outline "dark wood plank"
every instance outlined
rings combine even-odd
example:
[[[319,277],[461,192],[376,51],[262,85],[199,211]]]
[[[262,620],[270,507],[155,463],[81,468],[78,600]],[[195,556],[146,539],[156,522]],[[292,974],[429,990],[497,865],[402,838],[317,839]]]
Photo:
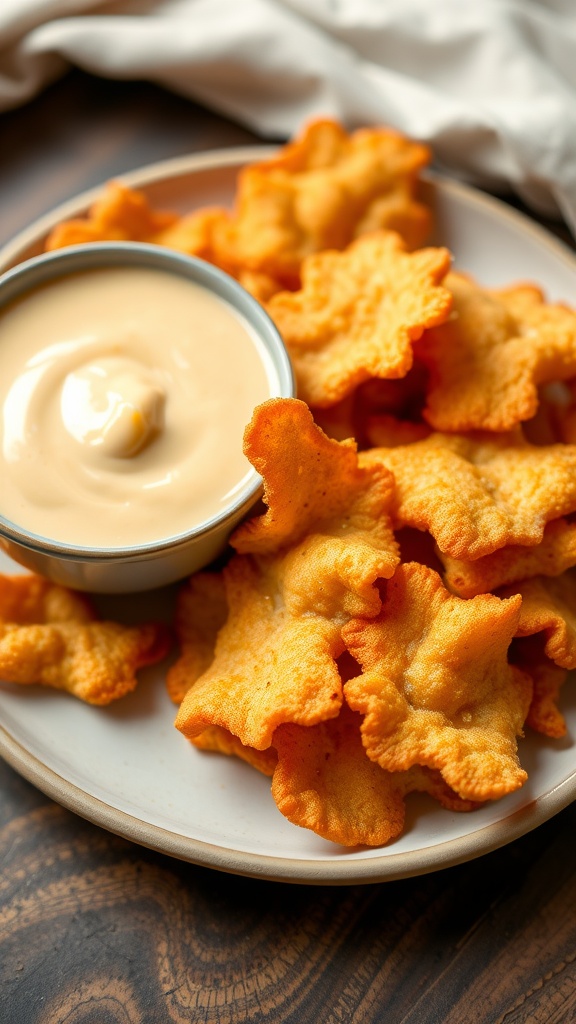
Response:
[[[185,1021],[314,1024],[319,1021],[400,1024],[461,1024],[465,1021],[505,1022],[571,1021],[576,993],[576,876],[572,854],[576,809],[570,808],[520,841],[479,860],[425,877],[380,885],[335,888],[290,886],[228,876],[168,859],[108,834],[51,803],[4,765],[0,766],[1,804],[0,1019],[16,1024],[144,1022],[155,1024]]]
[[[112,836],[54,804],[0,762],[0,1020],[9,1024],[232,1024],[468,1024],[559,1024],[576,1019],[576,870],[573,853],[576,809],[571,807],[526,837],[487,857],[428,876],[388,884],[334,888],[290,886],[228,876],[169,859]],[[75,71],[25,108],[0,116],[0,242],[72,194],[133,167],[191,151],[253,142],[253,134],[189,102],[144,83],[107,83]]]

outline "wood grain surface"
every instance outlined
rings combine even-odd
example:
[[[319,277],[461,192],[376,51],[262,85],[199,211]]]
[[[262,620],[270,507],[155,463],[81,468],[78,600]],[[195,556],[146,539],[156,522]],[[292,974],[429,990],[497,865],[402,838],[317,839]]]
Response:
[[[426,876],[388,884],[332,888],[275,884],[221,874],[174,861],[106,833],[55,805],[0,761],[0,1024],[240,1024],[377,1024],[563,1024],[576,1018],[576,810],[573,806],[522,839],[476,861]],[[75,71],[23,109],[0,116],[0,241],[4,241],[38,215],[85,188],[132,167],[187,152],[255,141],[248,131],[149,84],[104,82]]]

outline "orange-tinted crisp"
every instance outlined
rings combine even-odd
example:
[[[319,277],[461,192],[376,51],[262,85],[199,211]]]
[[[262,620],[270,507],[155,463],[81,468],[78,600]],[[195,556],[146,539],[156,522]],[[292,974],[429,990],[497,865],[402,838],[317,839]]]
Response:
[[[342,620],[340,614],[330,619],[315,612],[312,603],[305,613],[292,615],[287,607],[282,585],[278,578],[278,560],[270,559],[263,565],[246,556],[235,556],[224,571],[229,617],[218,635],[213,663],[187,692],[178,712],[176,725],[188,738],[194,738],[210,726],[218,726],[233,734],[245,746],[263,750],[270,746],[275,728],[285,722],[311,725],[337,715],[342,699],[341,683],[336,661],[344,648],[340,635]]]
[[[174,703],[180,704],[189,688],[210,665],[212,661],[218,632],[226,620],[228,612],[224,583],[220,573],[212,572],[199,572],[192,576],[181,588],[178,594],[176,613],[176,631],[180,647],[180,657],[168,671],[166,682],[169,694]]]
[[[516,737],[521,734],[531,698],[530,678],[507,662],[507,651],[518,624],[521,600],[518,596],[505,601],[487,594],[465,601],[448,593],[436,572],[416,563],[400,565],[387,585],[381,613],[375,620],[353,620],[342,629],[347,648],[364,669],[361,675],[346,682],[344,689],[348,704],[365,716],[361,729],[368,756],[389,771],[404,771],[419,763],[439,770],[447,783],[462,798],[475,801],[497,798],[521,786],[527,775],[518,763]]]
[[[567,572],[554,578],[534,577],[499,591],[500,595],[507,596],[513,593],[520,594],[522,598],[522,607],[516,635],[522,637],[543,633],[545,638],[544,653],[560,667],[567,669],[576,669],[576,577],[574,573]]]
[[[321,120],[310,123],[299,137],[268,160],[247,167],[239,175],[235,207],[228,230],[227,249],[235,252],[237,263],[249,270],[262,271],[284,282],[286,288],[298,287],[301,262],[310,254],[332,248],[344,248],[356,237],[375,230],[386,229],[397,231],[412,249],[422,244],[430,229],[431,211],[416,198],[419,174],[430,158],[429,149],[388,128],[366,129],[349,134],[335,121]]]
[[[372,480],[378,480],[359,469],[355,442],[351,440],[340,442],[328,438],[314,422],[311,412],[304,403],[296,399],[272,399],[257,407],[244,435],[244,451],[251,463],[263,477],[266,514],[251,518],[234,532],[231,543],[239,553],[272,553],[298,541],[321,523],[342,517],[352,498],[365,490]],[[383,478],[382,503],[390,502],[391,476],[387,471]]]
[[[424,440],[406,446],[373,449],[359,454],[360,464],[366,466],[382,463],[392,471],[396,484],[393,514],[397,527],[410,526],[431,532],[441,552],[457,559],[474,560],[508,545],[532,546],[541,543],[546,523],[576,510],[576,445],[531,446],[518,432],[505,435],[454,435],[434,433]]]
[[[52,583],[43,577],[33,574],[21,574],[19,575],[0,575],[0,623],[16,623],[20,625],[28,625],[71,621],[79,623],[92,621],[96,616],[91,604],[86,595]]]
[[[420,170],[431,159],[428,148],[384,127],[347,134],[339,124],[328,120],[310,123],[299,139],[280,150],[272,159],[248,166],[239,176],[234,211],[209,206],[182,215],[153,209],[144,193],[117,181],[109,182],[100,198],[91,206],[86,217],[67,220],[54,227],[46,242],[48,250],[91,241],[114,240],[146,241],[184,251],[212,262],[235,277],[262,303],[280,289],[299,287],[299,269],[304,256],[330,247],[342,248],[359,235],[384,228],[399,232],[411,248],[422,243],[430,227],[430,209],[415,198]]]
[[[436,773],[417,766],[405,772],[389,773],[366,756],[361,737],[361,717],[344,705],[337,719],[309,728],[293,725],[280,725],[273,738],[278,754],[278,764],[273,775],[272,794],[281,812],[296,825],[310,829],[324,838],[345,846],[367,845],[375,846],[387,843],[402,832],[405,816],[405,795],[416,790],[428,792],[453,810],[470,810],[471,804],[460,800]]]
[[[337,442],[326,437],[316,425],[308,408],[298,400],[278,399],[259,405],[245,434],[245,453],[264,479],[264,500],[268,507],[264,515],[253,518],[236,530],[231,539],[232,546],[241,553],[265,554],[282,551],[285,557],[277,564],[276,572],[282,577],[284,592],[294,614],[312,606],[323,614],[375,614],[381,605],[374,581],[391,576],[398,561],[398,553],[389,513],[392,498],[393,478],[383,467],[374,467],[367,471],[359,468],[355,444],[351,441]]]
[[[376,414],[366,418],[363,427],[364,434],[370,446],[377,447],[391,447],[404,446],[426,438],[431,432],[427,424],[415,422],[408,420],[402,420],[387,414]]]
[[[470,562],[455,559],[445,554],[439,554],[445,568],[445,581],[450,590],[462,597],[471,597],[526,579],[535,575],[557,576],[576,564],[576,524],[560,518],[550,522],[545,528],[542,541],[532,547],[517,545],[506,546],[491,554]]]
[[[544,653],[542,636],[536,635],[514,640],[510,652],[510,660],[533,678],[533,694],[525,724],[535,731],[551,738],[559,738],[565,735],[567,731],[566,721],[560,709],[559,704],[562,688],[568,676],[567,670],[556,666]]]
[[[276,750],[272,747],[262,750],[257,750],[241,743],[239,739],[223,728],[213,726],[207,728],[197,736],[192,738],[191,742],[197,749],[238,757],[265,775],[272,776],[278,761]]]
[[[399,558],[387,512],[393,483],[389,473],[359,471],[354,442],[333,442],[319,430],[306,406],[298,401],[277,399],[258,407],[245,435],[245,452],[263,477],[267,512],[242,525],[231,538],[236,549],[258,557],[237,556],[224,571],[229,616],[218,635],[214,662],[187,693],[178,717],[178,727],[191,738],[212,724],[228,730],[246,746],[264,749],[270,745],[274,729],[284,721],[312,725],[336,715],[341,702],[341,684],[335,660],[343,650],[339,629],[351,614],[375,614],[381,605],[376,580],[392,574]]]
[[[94,241],[143,241],[181,251],[213,263],[234,277],[261,302],[267,301],[284,286],[269,274],[248,269],[239,263],[235,252],[230,249],[229,238],[230,212],[220,207],[203,207],[181,216],[175,213],[155,210],[150,204],[144,193],[130,188],[118,180],[107,183],[103,195],[90,208],[86,217],[62,222],[52,230],[45,244],[47,250]]]
[[[327,251],[308,257],[302,265],[302,287],[300,291],[277,293],[266,306],[278,328],[289,351],[295,371],[299,397],[313,407],[324,408],[336,404],[363,382],[372,378],[402,378],[411,369],[413,358],[412,345],[427,327],[443,322],[450,312],[451,293],[440,284],[449,267],[450,255],[446,249],[425,249],[412,253],[406,252],[400,237],[391,231],[363,236],[343,251]]]
[[[277,729],[274,742],[278,753],[278,765],[273,776],[272,795],[281,813],[296,825],[310,829],[324,838],[345,846],[368,845],[382,845],[399,834],[404,826],[406,782],[403,775],[386,772],[367,757],[362,744],[360,729],[361,717],[344,706],[338,718],[311,728],[285,724]]]
[[[107,184],[102,196],[90,207],[87,218],[65,221],[55,227],[50,234],[45,244],[47,251],[75,244],[98,241],[120,241],[124,240],[139,241],[152,241],[157,234],[167,230],[177,223],[179,215],[165,211],[157,211],[152,208],[143,193],[130,188],[119,181],[112,181]]]
[[[169,646],[168,632],[161,626],[150,624],[134,627],[126,627],[114,622],[91,621],[91,612],[86,601],[74,593],[33,576],[20,576],[15,578],[0,577],[0,678],[9,683],[32,684],[36,683],[65,690],[89,704],[104,705],[130,692],[137,684],[136,673],[139,668],[157,662],[166,654]]]
[[[191,212],[177,219],[172,223],[160,231],[154,233],[151,239],[154,243],[182,251],[214,263],[218,262],[215,251],[216,247],[215,238],[222,225],[227,222],[229,215],[225,209],[218,207],[205,207]],[[223,269],[233,269],[231,262],[223,259]]]
[[[564,380],[576,375],[576,314],[564,305],[547,305],[540,289],[531,285],[519,285],[510,289],[486,290],[462,275],[453,273],[445,280],[454,298],[453,315],[450,320],[426,333],[418,347],[418,355],[430,369],[430,379],[425,417],[437,431],[466,431],[473,430],[508,431],[522,421],[533,417],[538,407],[538,385],[548,381]]]

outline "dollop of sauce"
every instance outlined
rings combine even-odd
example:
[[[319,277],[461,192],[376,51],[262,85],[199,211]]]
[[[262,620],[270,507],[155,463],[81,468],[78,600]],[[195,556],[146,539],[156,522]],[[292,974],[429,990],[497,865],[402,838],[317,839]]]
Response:
[[[64,380],[61,395],[61,414],[64,425],[70,435],[82,444],[100,447],[103,454],[120,458],[130,458],[136,455],[158,435],[163,428],[166,391],[161,380],[157,379],[153,371],[134,360],[119,356],[109,356],[92,362],[71,371]]]
[[[121,267],[83,271],[47,283],[8,305],[0,315],[0,402],[2,409],[0,445],[0,511],[5,518],[39,536],[73,544],[109,548],[142,544],[179,535],[216,515],[232,502],[255,472],[242,453],[242,435],[256,405],[271,396],[275,374],[270,355],[250,327],[234,309],[206,289],[178,275],[150,268]]]

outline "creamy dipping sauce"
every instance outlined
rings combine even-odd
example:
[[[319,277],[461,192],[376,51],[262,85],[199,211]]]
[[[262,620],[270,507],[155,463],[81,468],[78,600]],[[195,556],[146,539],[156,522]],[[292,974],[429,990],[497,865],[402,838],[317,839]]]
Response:
[[[0,314],[0,406],[3,410],[0,441],[0,511],[5,518],[34,534],[72,545],[109,548],[140,545],[179,535],[226,510],[255,474],[242,451],[243,431],[255,407],[273,393],[274,370],[271,357],[248,323],[224,301],[186,278],[158,269],[123,266],[83,271],[53,280],[9,304]]]

